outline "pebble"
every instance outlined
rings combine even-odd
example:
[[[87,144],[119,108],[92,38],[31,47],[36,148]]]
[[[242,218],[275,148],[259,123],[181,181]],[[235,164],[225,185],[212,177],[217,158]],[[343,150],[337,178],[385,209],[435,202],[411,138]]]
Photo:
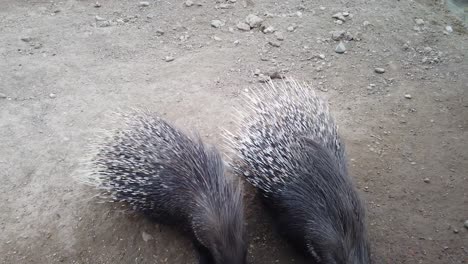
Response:
[[[319,9],[323,11],[324,10],[327,8],[323,6],[320,6]]]
[[[345,35],[345,31],[341,30],[339,31],[333,31],[331,32],[332,36],[332,39],[336,41],[338,41],[342,39]]]
[[[161,29],[157,29],[156,28],[155,33],[157,36],[161,36],[165,34],[165,31]]]
[[[468,229],[468,221],[467,219],[464,223],[464,227]]]
[[[7,98],[6,94],[2,93],[0,93],[0,99],[2,99]]]
[[[216,41],[220,41],[223,40],[219,37],[215,36],[212,38]]]
[[[421,26],[425,24],[425,21],[423,19],[417,18],[419,19],[415,19],[415,23],[419,26]]]
[[[279,47],[282,45],[278,42],[274,41],[270,41],[268,42],[271,46],[275,47]]]
[[[50,92],[49,97],[53,99],[54,98],[56,98],[56,94],[55,93],[51,93]]]
[[[99,27],[110,27],[111,25],[110,21],[101,21],[103,22],[99,24]]]
[[[224,24],[224,22],[220,20],[212,20],[211,22],[211,26],[215,28],[219,28],[223,26]]]
[[[343,42],[341,42],[336,46],[335,51],[335,52],[339,54],[343,54],[346,50],[346,48]]]
[[[292,32],[296,29],[295,28],[294,26],[290,26],[286,29],[290,32]]]
[[[319,54],[318,57],[319,58],[323,60],[325,59],[325,55],[323,54]]]
[[[144,242],[148,242],[148,241],[153,239],[153,237],[149,234],[143,231],[142,234],[142,240],[143,238]]]
[[[406,94],[403,96],[407,99],[412,99],[412,96],[410,94]]]
[[[364,25],[365,27],[370,25],[370,22],[368,21],[364,21],[363,23],[363,27]]]
[[[28,36],[26,37],[22,37],[21,40],[25,42],[29,42],[32,41],[32,38]]]
[[[283,41],[284,39],[284,35],[280,32],[275,32],[275,36],[277,39],[278,40]]]
[[[139,3],[139,6],[143,7],[147,7],[151,4],[150,3],[146,1],[143,1]]]
[[[343,23],[343,21],[341,20],[336,20],[335,23],[339,25],[342,25]]]
[[[375,68],[375,72],[381,74],[385,73],[385,69],[383,68]]]
[[[422,180],[426,183],[430,183],[430,179],[429,178],[425,178]]]
[[[184,3],[186,7],[190,7],[193,6],[194,2],[191,0],[186,0],[188,1],[184,1],[186,2]]]
[[[448,33],[452,33],[453,32],[453,28],[449,25],[445,27],[445,29]]]
[[[344,17],[347,17],[351,14],[348,12],[344,12],[342,13]]]
[[[175,61],[174,60],[175,58],[171,56],[166,56],[164,60],[167,62]]]
[[[459,230],[457,229],[453,229],[453,233],[458,234],[459,232]]]
[[[274,33],[276,30],[273,26],[269,26],[263,29],[263,33],[268,34]]]
[[[245,22],[252,28],[260,27],[263,21],[263,19],[253,14],[250,14],[246,17]]]
[[[346,20],[345,15],[344,17],[343,13],[339,12],[337,13],[333,15],[332,14],[332,18],[338,19],[339,20],[345,22]],[[349,16],[349,13],[348,14]]]
[[[245,31],[249,31],[251,29],[249,25],[248,24],[243,22],[239,22],[237,25],[237,28],[240,30]]]
[[[101,6],[102,5],[98,2],[97,1],[94,5],[95,8],[100,8]]]
[[[103,21],[106,19],[97,15],[95,17],[96,22],[97,21]]]

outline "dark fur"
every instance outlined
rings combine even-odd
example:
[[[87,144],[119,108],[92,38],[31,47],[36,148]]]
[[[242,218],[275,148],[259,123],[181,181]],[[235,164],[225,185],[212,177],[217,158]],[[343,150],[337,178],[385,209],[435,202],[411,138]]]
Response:
[[[263,201],[271,213],[280,231],[284,235],[314,263],[327,264],[371,264],[369,245],[367,235],[364,207],[350,177],[348,176],[344,146],[338,134],[336,125],[328,110],[327,104],[313,92],[312,88],[289,79],[278,86],[269,81],[262,89],[249,92],[245,111],[241,111],[238,132],[227,135],[231,147],[239,158],[234,167],[237,173],[244,176],[260,192]]]
[[[224,165],[219,153],[215,148],[206,147],[199,137],[189,137],[158,117],[143,111],[127,118],[127,128],[118,131],[107,141],[98,145],[99,152],[91,161],[92,172],[90,176],[98,180],[96,186],[116,201],[127,202],[136,210],[144,213],[160,223],[177,225],[191,236],[200,258],[200,264],[245,264],[247,249],[244,226],[242,195],[240,183],[231,181],[224,175]]]

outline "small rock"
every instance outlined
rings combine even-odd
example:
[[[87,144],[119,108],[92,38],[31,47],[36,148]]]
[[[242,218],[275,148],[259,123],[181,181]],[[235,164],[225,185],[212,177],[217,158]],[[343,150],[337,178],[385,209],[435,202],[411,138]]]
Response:
[[[341,14],[345,17],[347,17],[351,14],[350,13],[345,11],[346,12],[344,12]]]
[[[269,26],[263,29],[263,33],[268,34],[274,33],[276,30],[273,26]]]
[[[334,18],[344,22],[346,21],[346,19],[342,13],[340,11],[339,13],[335,13],[337,14],[332,15],[332,18]]]
[[[412,99],[412,96],[410,94],[406,94],[403,96],[407,99]]]
[[[237,25],[237,28],[240,30],[245,31],[249,31],[251,29],[249,25],[248,24],[243,22],[239,22]]]
[[[270,77],[266,75],[262,74],[259,74],[258,77],[258,81],[262,83],[265,83],[269,81],[270,79]]]
[[[335,23],[339,25],[342,25],[343,23],[343,21],[341,20],[336,20]]]
[[[174,60],[175,58],[171,56],[166,56],[164,60],[167,62],[175,61]]]
[[[346,49],[346,48],[343,42],[341,42],[336,46],[335,51],[336,53],[341,54],[345,53]]]
[[[28,42],[32,41],[32,37],[26,36],[28,37],[23,37],[20,39],[24,42]]]
[[[345,31],[339,30],[341,31],[333,31],[331,32],[332,36],[332,39],[336,41],[338,41],[344,38],[345,34]]]
[[[101,6],[102,5],[98,2],[97,1],[94,5],[95,8],[100,8]]]
[[[319,9],[323,11],[324,10],[327,8],[323,6],[320,6]]]
[[[142,234],[142,240],[143,238],[144,242],[148,242],[148,241],[153,239],[153,237],[149,234],[143,231]]]
[[[216,41],[221,41],[222,39],[216,36],[215,36],[212,38]]]
[[[103,22],[99,24],[99,27],[110,27],[111,25],[110,21],[100,21]]]
[[[6,94],[2,93],[0,93],[0,99],[2,99],[7,98]]]
[[[467,219],[464,223],[464,226],[467,230],[468,228],[468,221]]]
[[[263,19],[253,14],[250,14],[246,17],[245,22],[252,28],[260,27],[263,21]]]
[[[370,25],[370,22],[368,21],[364,21],[363,23],[364,24],[362,25],[366,27]]]
[[[323,60],[325,59],[325,55],[323,54],[319,54],[317,57]]]
[[[51,94],[50,92],[49,97],[53,99],[54,98],[56,98],[56,94],[52,93]]]
[[[271,46],[276,47],[280,47],[281,45],[279,42],[275,41],[270,41],[268,42]]]
[[[260,69],[255,69],[254,74],[256,76],[260,75],[261,73]]]
[[[141,1],[140,3],[139,1],[139,6],[142,7],[147,7],[151,4],[149,2],[145,1]]]
[[[430,183],[430,179],[429,178],[425,178],[422,180],[426,183]]]
[[[233,42],[235,46],[236,45],[237,45],[241,42],[238,40],[236,40]]]
[[[146,18],[147,16],[147,19],[153,19],[154,17],[154,15],[152,14],[147,14]]]
[[[448,33],[452,33],[453,32],[453,28],[449,25],[445,27],[445,29]]]
[[[277,39],[278,40],[283,41],[284,39],[284,35],[280,32],[275,32],[275,36]]]
[[[161,29],[156,29],[155,32],[156,36],[161,36],[165,34],[165,31]]]
[[[223,26],[225,23],[223,21],[219,20],[212,20],[211,22],[211,26],[215,28],[219,28]]]
[[[416,25],[421,26],[425,24],[425,21],[423,19],[417,18],[419,19],[415,19],[415,21]]]
[[[294,26],[289,26],[287,29],[287,31],[292,32],[296,29],[295,28]]]
[[[97,21],[105,21],[105,18],[101,17],[97,15],[95,17],[96,22]]]
[[[222,3],[224,4],[220,4],[215,7],[217,9],[230,9],[234,8],[234,6],[230,4],[226,4]]]
[[[186,0],[188,1],[184,1],[186,2],[184,3],[186,7],[190,7],[193,6],[194,2],[191,0]]]
[[[383,68],[375,68],[375,72],[381,74],[385,73],[385,69]]]
[[[346,32],[344,36],[344,39],[348,41],[350,41],[354,39],[353,35],[351,33],[347,32]]]
[[[453,233],[458,234],[459,232],[459,230],[457,229],[453,229]]]

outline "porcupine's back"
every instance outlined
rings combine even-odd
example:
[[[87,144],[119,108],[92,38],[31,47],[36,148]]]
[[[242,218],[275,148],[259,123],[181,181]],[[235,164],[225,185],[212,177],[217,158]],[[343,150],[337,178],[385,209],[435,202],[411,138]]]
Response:
[[[114,201],[128,203],[135,210],[144,212],[162,222],[176,223],[177,221],[186,222],[194,209],[199,204],[210,198],[207,194],[212,193],[214,188],[220,193],[232,190],[228,186],[224,175],[221,157],[215,149],[206,147],[197,136],[188,136],[159,117],[145,110],[136,110],[128,114],[121,116],[124,124],[122,129],[117,129],[101,142],[92,146],[97,153],[88,161],[89,172],[85,180],[104,192],[103,196],[110,198]]]
[[[246,96],[247,97],[245,110],[239,111],[238,128],[237,133],[229,136],[230,146],[239,158],[240,163],[233,166],[238,173],[244,175],[250,183],[261,190],[264,195],[273,192],[277,193],[281,191],[284,185],[297,180],[300,162],[310,158],[302,155],[311,154],[301,150],[301,143],[304,139],[313,141],[327,149],[336,159],[338,168],[346,175],[346,166],[344,148],[338,135],[335,123],[329,112],[327,103],[315,94],[313,90],[306,84],[301,84],[291,79],[286,79],[279,86],[270,81],[265,85],[249,92]]]

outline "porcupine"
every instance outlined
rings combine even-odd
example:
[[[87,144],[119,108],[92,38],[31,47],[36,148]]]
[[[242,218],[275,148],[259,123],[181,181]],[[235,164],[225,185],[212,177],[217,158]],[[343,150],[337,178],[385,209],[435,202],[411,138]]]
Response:
[[[367,264],[371,262],[370,247],[367,235],[364,206],[351,179],[348,175],[344,145],[338,134],[336,124],[328,109],[327,103],[321,98],[306,84],[300,84],[289,77],[280,85],[275,85],[271,80],[265,85],[247,94],[246,108],[238,111],[238,133],[227,132],[228,145],[238,159],[232,162],[236,173],[244,176],[258,191],[260,197],[270,213],[274,216],[275,223],[280,232],[309,259],[317,263],[334,264]]]
[[[244,224],[242,188],[239,181],[225,177],[224,164],[219,152],[213,147],[206,146],[198,135],[187,135],[155,114],[145,110],[137,110],[122,115],[125,125],[100,142],[93,144],[94,153],[87,163],[88,173],[81,179],[102,191],[102,195],[112,201],[128,203],[134,210],[144,213],[158,223],[175,225],[189,234],[198,253],[199,263],[214,264],[245,264],[247,251]]]

